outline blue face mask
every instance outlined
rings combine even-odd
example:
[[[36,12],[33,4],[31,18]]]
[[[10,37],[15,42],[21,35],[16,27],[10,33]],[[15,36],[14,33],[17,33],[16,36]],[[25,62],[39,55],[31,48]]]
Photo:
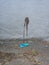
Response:
[[[22,43],[18,45],[21,47],[19,48],[27,47],[30,45],[27,43]]]

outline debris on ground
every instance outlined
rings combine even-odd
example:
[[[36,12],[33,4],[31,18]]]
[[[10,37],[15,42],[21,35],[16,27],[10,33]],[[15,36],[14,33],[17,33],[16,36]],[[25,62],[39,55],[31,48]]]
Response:
[[[10,53],[0,52],[0,65],[8,65],[9,62],[14,62],[11,60],[18,60],[16,59],[22,60],[26,59],[26,61],[24,61],[25,65],[27,64],[28,65],[28,63],[32,64],[33,65],[43,65],[42,62],[38,61],[35,61],[37,60],[33,57],[37,57],[39,55],[37,51],[35,50],[28,50],[23,53],[16,53],[18,54],[14,53]]]

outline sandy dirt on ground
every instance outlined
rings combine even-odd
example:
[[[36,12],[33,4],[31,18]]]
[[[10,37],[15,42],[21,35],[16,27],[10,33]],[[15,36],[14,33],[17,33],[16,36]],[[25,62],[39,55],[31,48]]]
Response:
[[[36,39],[32,38],[34,39],[26,39],[28,40],[24,39],[26,40],[18,39],[12,39],[8,40],[10,39],[2,40],[1,38],[0,43],[0,65],[44,65],[44,62],[39,60],[41,57],[42,53],[39,52],[33,48],[32,49],[30,45],[30,48],[29,46],[24,48],[20,48],[19,45],[21,43],[24,41],[26,42],[29,41],[27,42],[32,44],[33,43],[37,43],[37,41],[39,45],[40,44],[49,45],[49,42],[48,41],[44,41],[40,39]],[[46,64],[45,63],[45,65],[46,65]]]
[[[15,54],[15,53],[4,53],[4,52],[0,52],[0,65],[10,65],[10,63],[9,62],[12,62],[11,64],[13,65],[13,63],[15,64],[16,63],[18,65],[19,63],[17,63],[17,59],[18,61],[21,61],[20,64],[22,63],[22,65],[43,65],[42,62],[40,62],[40,61],[36,60],[36,58],[39,54],[37,53],[37,51],[34,50],[27,50],[27,51],[25,51],[24,53],[18,53],[18,54]],[[16,62],[15,63],[13,61],[16,60]]]

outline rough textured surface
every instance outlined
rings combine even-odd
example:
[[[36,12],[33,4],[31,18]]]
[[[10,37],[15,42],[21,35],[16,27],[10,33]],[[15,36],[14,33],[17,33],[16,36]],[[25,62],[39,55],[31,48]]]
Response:
[[[0,65],[32,65],[36,64],[41,65],[41,61],[40,63],[38,59],[38,62],[35,57],[37,57],[39,54],[34,50],[28,50],[23,53],[16,53],[18,54],[14,53],[8,53],[0,52]]]
[[[28,40],[29,46],[24,48],[20,48],[19,45],[19,44],[23,42],[23,40],[18,40],[20,39],[16,40],[0,40],[0,65],[13,65],[11,64],[16,65],[43,65],[41,64],[45,65],[49,65],[49,44],[44,41],[44,42],[40,40],[36,39],[37,40],[33,39],[34,40],[30,39],[32,40]],[[27,41],[27,40],[26,39],[26,41]]]

